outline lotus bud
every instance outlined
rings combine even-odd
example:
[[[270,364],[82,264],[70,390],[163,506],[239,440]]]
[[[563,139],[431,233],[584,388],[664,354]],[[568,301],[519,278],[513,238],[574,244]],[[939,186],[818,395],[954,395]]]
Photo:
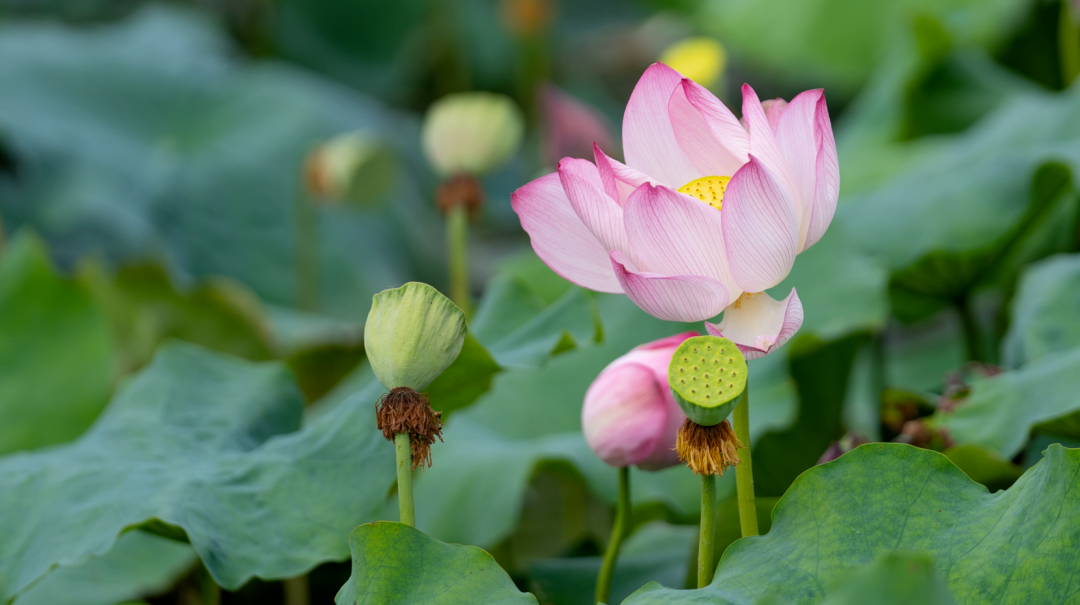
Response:
[[[590,159],[594,157],[593,144],[603,149],[609,149],[614,146],[610,128],[605,118],[594,108],[576,99],[549,83],[541,91],[540,98],[544,121],[544,159],[549,165],[556,166],[562,158],[568,157]]]
[[[705,475],[722,474],[726,468],[739,464],[737,449],[742,446],[727,420],[746,387],[747,367],[745,359],[735,343],[725,338],[714,336],[701,336],[684,340],[673,354],[669,368],[669,380],[674,398],[687,417],[678,433],[676,448],[680,458],[697,474]]]
[[[520,111],[510,98],[503,95],[484,92],[470,92],[449,95],[435,102],[428,111],[422,127],[422,143],[424,152],[431,165],[444,178],[460,173],[478,176],[500,167],[514,154],[520,145],[524,129],[523,119]]]
[[[367,356],[377,379],[390,392],[381,398],[377,406],[377,424],[387,439],[392,441],[399,432],[410,436],[413,470],[424,463],[431,466],[430,446],[436,437],[441,438],[441,412],[433,411],[426,396],[420,392],[453,363],[462,348],[466,331],[465,314],[446,297],[427,284],[411,282],[399,288],[385,290],[375,295],[365,326],[364,341]]]
[[[718,82],[726,67],[726,52],[724,48],[717,40],[707,37],[695,37],[682,40],[671,45],[661,53],[660,61],[686,77],[709,89]]]
[[[317,146],[309,155],[305,163],[305,181],[308,193],[317,199],[332,202],[347,201],[361,206],[370,204],[386,195],[393,185],[397,169],[396,161],[391,150],[374,136],[360,130],[336,136]]]
[[[661,339],[638,347],[610,363],[599,375],[586,392],[582,415],[582,425],[588,445],[607,464],[617,467],[636,465],[646,470],[657,470],[678,464],[679,460],[674,450],[676,434],[685,417],[673,397],[668,384],[668,367],[674,352],[680,343],[698,333],[688,332]]]

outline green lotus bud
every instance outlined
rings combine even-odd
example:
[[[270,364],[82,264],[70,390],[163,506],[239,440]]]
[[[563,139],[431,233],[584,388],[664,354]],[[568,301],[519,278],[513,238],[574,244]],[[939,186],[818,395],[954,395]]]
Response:
[[[386,290],[375,295],[365,326],[364,341],[367,356],[377,378],[389,391],[403,386],[418,391],[425,388],[455,360],[461,350],[466,332],[465,315],[456,305],[429,284],[410,282],[400,287]]]
[[[305,163],[305,181],[309,194],[317,199],[332,202],[344,201],[360,206],[368,205],[384,197],[392,187],[397,173],[397,161],[389,147],[372,135],[361,130],[335,136],[316,147],[309,155]]]
[[[712,426],[721,423],[733,410],[739,397],[745,389],[748,374],[745,358],[733,342],[725,338],[714,336],[700,336],[685,340],[675,352],[669,366],[669,381],[674,397],[689,419],[700,426]]]
[[[428,161],[444,178],[460,172],[480,175],[495,169],[507,161],[518,150],[524,131],[523,119],[520,111],[511,99],[503,95],[484,92],[470,92],[449,95],[435,102],[428,111],[422,127],[422,145]]]

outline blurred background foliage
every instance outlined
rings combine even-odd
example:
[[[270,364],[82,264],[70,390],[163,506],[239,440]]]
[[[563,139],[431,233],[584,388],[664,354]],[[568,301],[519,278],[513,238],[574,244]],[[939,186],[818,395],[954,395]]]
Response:
[[[349,532],[359,523],[396,517],[389,447],[374,430],[369,407],[381,391],[363,357],[362,324],[374,292],[415,279],[448,289],[444,224],[433,200],[439,180],[420,151],[420,115],[433,101],[455,91],[486,90],[510,95],[526,115],[526,143],[508,164],[483,178],[487,202],[470,233],[471,292],[478,301],[462,356],[429,390],[447,425],[432,468],[417,477],[418,528],[441,540],[485,547],[521,589],[550,604],[587,604],[611,523],[617,475],[587,448],[579,428],[584,390],[606,364],[639,343],[690,328],[650,319],[623,297],[585,292],[554,275],[534,256],[510,206],[509,193],[577,149],[555,98],[585,105],[592,140],[618,141],[622,109],[640,73],[670,45],[689,36],[711,36],[725,47],[726,70],[710,88],[738,112],[738,85],[750,81],[765,99],[825,87],[841,153],[842,195],[834,224],[776,292],[796,287],[807,311],[802,332],[778,354],[751,363],[755,470],[763,530],[777,501],[802,472],[865,441],[897,441],[944,452],[968,476],[994,490],[1007,488],[1053,444],[1080,445],[1080,255],[1076,171],[1080,158],[1080,40],[1076,6],[1056,0],[364,0],[0,0],[0,492],[21,494],[0,504],[0,525],[17,537],[0,546],[0,601],[111,605],[140,597],[151,603],[205,603],[206,570],[225,588],[224,603],[328,603],[349,576]],[[692,474],[678,468],[634,474],[634,531],[615,575],[614,602],[654,579],[677,589],[691,582],[698,490]],[[358,133],[380,163],[335,196],[314,187],[308,159],[318,145],[342,133]],[[732,475],[721,478],[717,544],[724,548],[736,538]],[[288,516],[263,528],[265,507]],[[888,560],[854,582],[902,565]],[[84,498],[113,512],[103,516],[82,505]]]

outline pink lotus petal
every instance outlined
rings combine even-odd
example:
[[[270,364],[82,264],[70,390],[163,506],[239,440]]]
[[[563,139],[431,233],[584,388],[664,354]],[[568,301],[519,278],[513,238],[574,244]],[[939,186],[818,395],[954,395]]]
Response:
[[[679,86],[682,79],[680,74],[662,63],[654,63],[645,72],[636,85],[625,110],[623,124],[623,142],[626,161],[628,165],[649,175],[661,183],[677,188],[701,175],[679,145],[668,116],[668,103],[674,90]]]
[[[794,98],[780,117],[776,130],[776,140],[794,179],[797,194],[795,200],[800,207],[798,214],[800,218],[800,251],[804,248],[815,198],[817,161],[819,143],[815,134],[815,119],[818,103],[822,96],[822,89],[805,91]]]
[[[761,292],[776,285],[785,278],[790,271],[798,251],[798,222],[793,203],[785,190],[755,156],[751,155],[750,161],[732,177],[723,200],[723,236],[728,262],[736,283],[745,292]]]
[[[762,106],[770,125],[774,132],[777,130],[780,118],[789,103],[781,98],[762,101]]]
[[[746,129],[728,108],[707,89],[687,78],[681,81],[681,95],[675,93],[669,103],[669,114],[671,110],[671,103],[681,104],[683,99],[697,111],[713,139],[723,147],[726,153],[723,161],[725,165],[735,165],[730,171],[714,172],[705,174],[720,176],[729,176],[748,160],[748,154],[750,150],[750,137]],[[692,124],[676,123],[676,116],[671,117],[677,136],[685,136],[685,127]]]
[[[593,150],[596,165],[605,191],[609,196],[618,201],[620,205],[624,205],[627,198],[636,188],[647,182],[652,182],[649,176],[610,158],[594,143]]]
[[[742,86],[743,98],[743,116],[750,134],[750,153],[760,161],[786,191],[789,198],[795,205],[796,215],[800,223],[802,218],[802,207],[798,204],[799,198],[798,189],[775,135],[762,106],[755,92],[747,83]]]
[[[532,247],[540,258],[554,271],[577,285],[597,291],[615,293],[623,291],[612,269],[608,251],[578,217],[564,191],[558,175],[553,173],[535,180],[518,189],[511,196],[512,206],[525,230],[530,236]]]
[[[608,251],[619,250],[631,258],[637,258],[631,249],[623,223],[623,208],[613,199],[606,194],[597,167],[587,160],[568,158],[563,158],[558,164],[558,173],[564,190],[579,218]]]
[[[582,415],[582,425],[586,440],[593,451],[610,466],[623,467],[639,463],[652,455],[662,437],[670,413],[664,400],[668,382],[659,383],[650,367],[636,363],[623,363],[616,366],[610,366],[601,373],[586,392]]]
[[[593,145],[598,144],[609,147],[614,143],[608,122],[597,110],[550,84],[546,84],[541,91],[540,98],[544,119],[544,144],[545,158],[549,165],[556,163],[563,157],[587,158],[591,155]]]
[[[669,102],[668,112],[678,143],[694,165],[699,174],[731,176],[743,163],[728,151],[713,135],[702,114],[689,101],[681,85],[675,89]]]
[[[810,247],[824,235],[835,213],[839,193],[840,179],[838,160],[835,142],[824,95],[818,101],[815,116],[815,134],[818,144],[814,199],[807,232],[800,251]]]
[[[711,278],[724,285],[730,296],[736,296],[740,293],[726,258],[722,225],[722,212],[700,201],[661,185],[644,184],[627,199],[624,218],[627,234],[639,265],[649,271],[665,275],[697,275]]]
[[[787,342],[799,329],[803,322],[803,308],[794,287],[788,297],[781,301],[776,301],[766,294],[745,295],[725,310],[723,320],[717,325],[706,322],[706,328],[709,334],[725,337],[733,341],[748,360],[762,357],[772,352]]]
[[[727,290],[720,282],[707,277],[694,275],[666,276],[654,273],[640,272],[620,251],[612,251],[610,256],[612,265],[622,287],[634,303],[651,315],[663,320],[688,322],[699,321],[716,316],[727,304],[729,299]]]

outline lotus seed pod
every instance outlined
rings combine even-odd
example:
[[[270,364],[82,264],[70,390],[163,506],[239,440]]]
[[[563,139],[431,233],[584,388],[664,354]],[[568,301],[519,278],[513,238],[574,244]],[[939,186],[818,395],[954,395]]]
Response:
[[[497,168],[507,161],[519,148],[524,132],[524,122],[520,111],[510,98],[504,95],[482,92],[451,94],[435,102],[425,116],[421,134],[424,153],[432,166],[445,178],[461,172],[476,175],[481,175]]]
[[[398,288],[385,290],[375,295],[365,326],[364,340],[367,357],[379,382],[389,390],[406,386],[416,391],[422,391],[455,360],[461,350],[467,329],[465,315],[456,305],[428,284],[410,282]]]
[[[725,338],[713,336],[700,336],[685,340],[674,353],[669,368],[669,382],[675,399],[689,419],[702,426],[714,426],[728,417],[734,408],[738,398],[745,389],[748,374],[745,358],[733,342]]]
[[[361,207],[372,204],[386,196],[393,186],[397,171],[397,161],[391,149],[383,142],[371,134],[363,131],[355,131],[338,135],[318,145],[309,155],[305,163],[305,183],[309,194],[318,200],[330,203],[345,202]]]

